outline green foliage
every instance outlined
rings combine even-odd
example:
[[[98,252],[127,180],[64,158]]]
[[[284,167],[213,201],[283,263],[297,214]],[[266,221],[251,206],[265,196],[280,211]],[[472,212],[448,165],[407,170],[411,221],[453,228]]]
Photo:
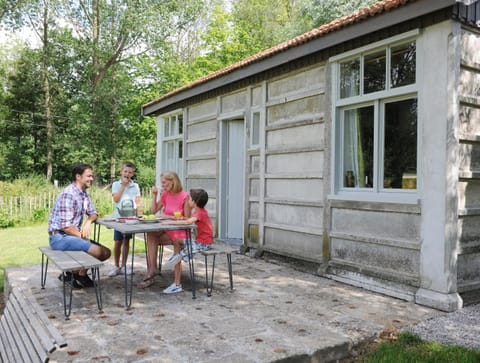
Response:
[[[113,210],[113,203],[111,191],[110,187],[92,187],[87,191],[92,200],[92,202],[97,212],[100,217],[106,215],[111,214]]]
[[[349,14],[356,10],[376,3],[379,0],[313,0],[305,2],[300,10],[300,15],[304,20],[305,27],[303,32],[313,28],[316,28],[333,20]]]
[[[409,332],[403,332],[397,341],[381,343],[375,351],[371,352],[363,362],[366,363],[409,363],[413,362],[432,363],[449,363],[453,362],[460,363],[475,363],[480,361],[480,351],[456,346],[443,345],[436,343],[424,342],[417,336]]]
[[[141,189],[148,188],[152,187],[155,183],[156,174],[155,172],[155,168],[149,166],[141,165],[137,167],[136,176],[136,180],[139,185]]]
[[[9,213],[3,210],[0,210],[0,229],[11,227],[13,227],[15,224],[15,219],[8,214]]]
[[[41,208],[37,208],[33,210],[32,214],[31,219],[34,223],[43,222],[47,221],[49,216],[49,212],[47,208],[43,207]]]
[[[6,197],[23,196],[27,195],[32,196],[40,194],[46,192],[54,192],[55,190],[52,184],[47,181],[45,177],[37,174],[30,174],[32,175],[16,178],[11,181],[0,181],[0,194],[2,197]]]

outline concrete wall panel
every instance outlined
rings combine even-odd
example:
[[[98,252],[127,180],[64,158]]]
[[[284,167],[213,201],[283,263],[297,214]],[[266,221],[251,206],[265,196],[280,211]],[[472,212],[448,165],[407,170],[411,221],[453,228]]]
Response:
[[[316,89],[323,87],[325,80],[325,67],[320,67],[304,71],[285,78],[268,83],[268,101],[285,97],[292,94],[307,90]]]
[[[331,238],[331,254],[332,258],[351,263],[360,266],[368,267],[379,270],[397,271],[398,273],[419,274],[419,251],[417,250],[399,248],[389,245],[362,243],[345,239]]]
[[[480,289],[480,282],[478,278],[480,275],[480,253],[473,253],[475,254],[461,255],[458,256],[459,261],[458,266],[458,282],[460,291],[468,291],[472,289]]]
[[[325,109],[325,99],[323,95],[318,95],[310,97],[298,99],[294,101],[274,105],[269,107],[267,111],[267,121],[268,125],[273,125],[284,122],[288,122],[304,120],[317,120],[322,116]]]
[[[216,173],[217,162],[216,159],[205,159],[201,160],[189,160],[187,163],[187,175],[215,175]]]
[[[287,128],[269,131],[267,135],[267,148],[272,148],[277,149],[281,147],[285,148],[294,147],[313,145],[318,145],[322,143],[324,139],[324,123],[314,123],[316,124],[303,125],[303,126]]]
[[[472,208],[480,208],[480,180],[469,180],[467,181],[460,181],[458,185],[459,190],[458,194],[459,196],[458,207],[459,209]]]
[[[323,182],[319,179],[266,179],[266,197],[269,198],[310,202],[319,202],[323,201]]]
[[[323,173],[323,168],[324,160],[323,151],[314,151],[308,152],[282,154],[276,154],[268,155],[266,159],[266,167],[267,173],[276,174],[288,173],[289,174],[309,174],[314,173],[317,175]]]
[[[461,54],[461,58],[462,62],[471,65],[476,64],[480,64],[480,52],[478,51],[480,48],[480,34],[469,31],[465,27],[462,31],[462,48],[463,50]]]
[[[212,139],[210,140],[205,140],[194,142],[188,142],[186,146],[187,146],[187,155],[203,156],[215,154],[217,150],[217,139]]]
[[[460,163],[459,167],[460,171],[480,171],[480,143],[461,143],[459,149],[459,153]]]
[[[309,227],[317,230],[321,230],[323,226],[323,208],[319,207],[295,205],[283,205],[271,203],[266,203],[265,220],[266,223],[270,223],[288,226],[303,227]]]
[[[405,213],[391,213],[360,210],[332,209],[332,232],[337,232],[355,236],[376,237],[374,238],[385,239],[402,240],[410,242],[415,242],[420,241],[420,227],[421,219],[418,215],[414,215]]]
[[[472,216],[465,216],[460,218],[458,224],[458,231],[460,242],[462,247],[468,247],[475,246],[480,248],[480,231],[479,227],[480,223],[480,215],[476,215]]]
[[[245,89],[243,91],[225,96],[221,98],[221,113],[227,113],[235,111],[244,111],[247,105],[247,94]]]
[[[257,202],[249,202],[249,219],[258,219],[259,215],[259,203]]]
[[[460,75],[460,84],[459,91],[461,95],[468,96],[472,96],[476,97],[480,96],[480,73],[473,71],[469,69],[462,68]]]
[[[197,120],[207,118],[205,117],[211,116],[211,118],[215,118],[217,111],[217,104],[216,99],[212,99],[207,102],[204,103],[191,106],[188,113],[189,117],[189,122],[193,122]]]
[[[209,195],[209,199],[208,203],[210,204],[212,198],[215,198],[216,192],[217,181],[216,178],[188,178],[186,181],[186,185],[184,185],[184,190],[188,191],[192,188],[201,188],[205,190],[206,190]]]
[[[262,87],[255,87],[251,89],[251,100],[252,106],[258,106],[262,104],[263,104],[263,96]]]
[[[194,140],[208,138],[215,138],[217,134],[217,120],[209,120],[209,121],[192,124],[188,125],[188,140]]]
[[[460,108],[459,120],[460,124],[460,131],[462,135],[480,135],[480,108],[473,107],[465,105],[461,105]]]
[[[249,184],[249,189],[248,193],[250,197],[259,197],[260,195],[260,183],[259,179],[250,179]]]
[[[271,228],[265,228],[264,245],[266,249],[271,249],[279,252],[285,255],[297,258],[302,258],[308,261],[316,261],[320,262],[322,259],[322,236],[318,235],[308,234]]]

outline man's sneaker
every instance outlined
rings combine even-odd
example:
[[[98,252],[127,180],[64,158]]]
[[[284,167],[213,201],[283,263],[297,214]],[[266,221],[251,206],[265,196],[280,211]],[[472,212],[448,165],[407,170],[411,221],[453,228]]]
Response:
[[[164,263],[163,267],[169,269],[173,269],[175,265],[181,261],[182,259],[182,258],[181,254],[174,254]]]
[[[80,289],[82,288],[81,284],[80,286],[74,278],[73,280],[73,276],[72,272],[67,272],[69,271],[65,272],[65,283],[70,283],[74,289]],[[64,280],[64,275],[62,272],[58,277],[59,280],[63,282]]]
[[[115,266],[108,274],[109,277],[112,277],[122,274],[123,270],[121,267],[119,267]]]
[[[72,279],[72,272],[66,271],[68,272],[62,273],[58,276],[58,279],[61,281],[70,282]]]
[[[163,293],[167,294],[171,294],[178,293],[183,291],[182,286],[183,285],[177,285],[174,283],[173,282],[170,286],[163,290]]]
[[[75,275],[74,277],[76,282],[82,287],[85,288],[90,288],[95,286],[93,282],[88,275],[81,276],[79,275]]]

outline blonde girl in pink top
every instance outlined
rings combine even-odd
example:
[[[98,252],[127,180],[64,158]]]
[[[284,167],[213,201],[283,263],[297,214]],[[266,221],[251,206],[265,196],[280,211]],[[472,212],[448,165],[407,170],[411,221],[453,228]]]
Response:
[[[158,198],[158,191],[155,185],[152,189],[153,199],[150,213],[155,214],[161,210],[161,216],[173,217],[174,211],[182,211],[182,217],[190,217],[191,212],[189,202],[189,194],[183,191],[182,184],[178,176],[175,172],[169,171],[161,174],[160,178],[162,190],[160,198]],[[147,233],[147,262],[148,266],[147,275],[138,286],[144,288],[151,286],[154,282],[154,278],[158,273],[158,245],[173,245],[175,255],[181,251],[185,237],[185,231],[178,230],[172,231],[164,231]],[[182,292],[181,283],[181,266],[178,264],[174,269],[175,280],[172,286],[176,287],[175,292]],[[169,293],[168,288],[163,291]]]

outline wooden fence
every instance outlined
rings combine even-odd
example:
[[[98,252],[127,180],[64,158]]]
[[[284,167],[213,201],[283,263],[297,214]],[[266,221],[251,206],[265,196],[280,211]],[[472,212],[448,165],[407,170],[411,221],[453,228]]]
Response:
[[[6,197],[0,196],[0,213],[9,216],[10,218],[17,219],[29,220],[34,213],[45,211],[49,214],[60,191],[51,191],[33,196],[22,196]],[[89,194],[96,205],[95,201],[99,201],[103,204],[111,204],[111,208],[113,211],[113,202],[111,198],[111,192],[108,190],[95,188],[88,191]],[[150,205],[151,193],[149,189],[141,190],[144,205]]]

